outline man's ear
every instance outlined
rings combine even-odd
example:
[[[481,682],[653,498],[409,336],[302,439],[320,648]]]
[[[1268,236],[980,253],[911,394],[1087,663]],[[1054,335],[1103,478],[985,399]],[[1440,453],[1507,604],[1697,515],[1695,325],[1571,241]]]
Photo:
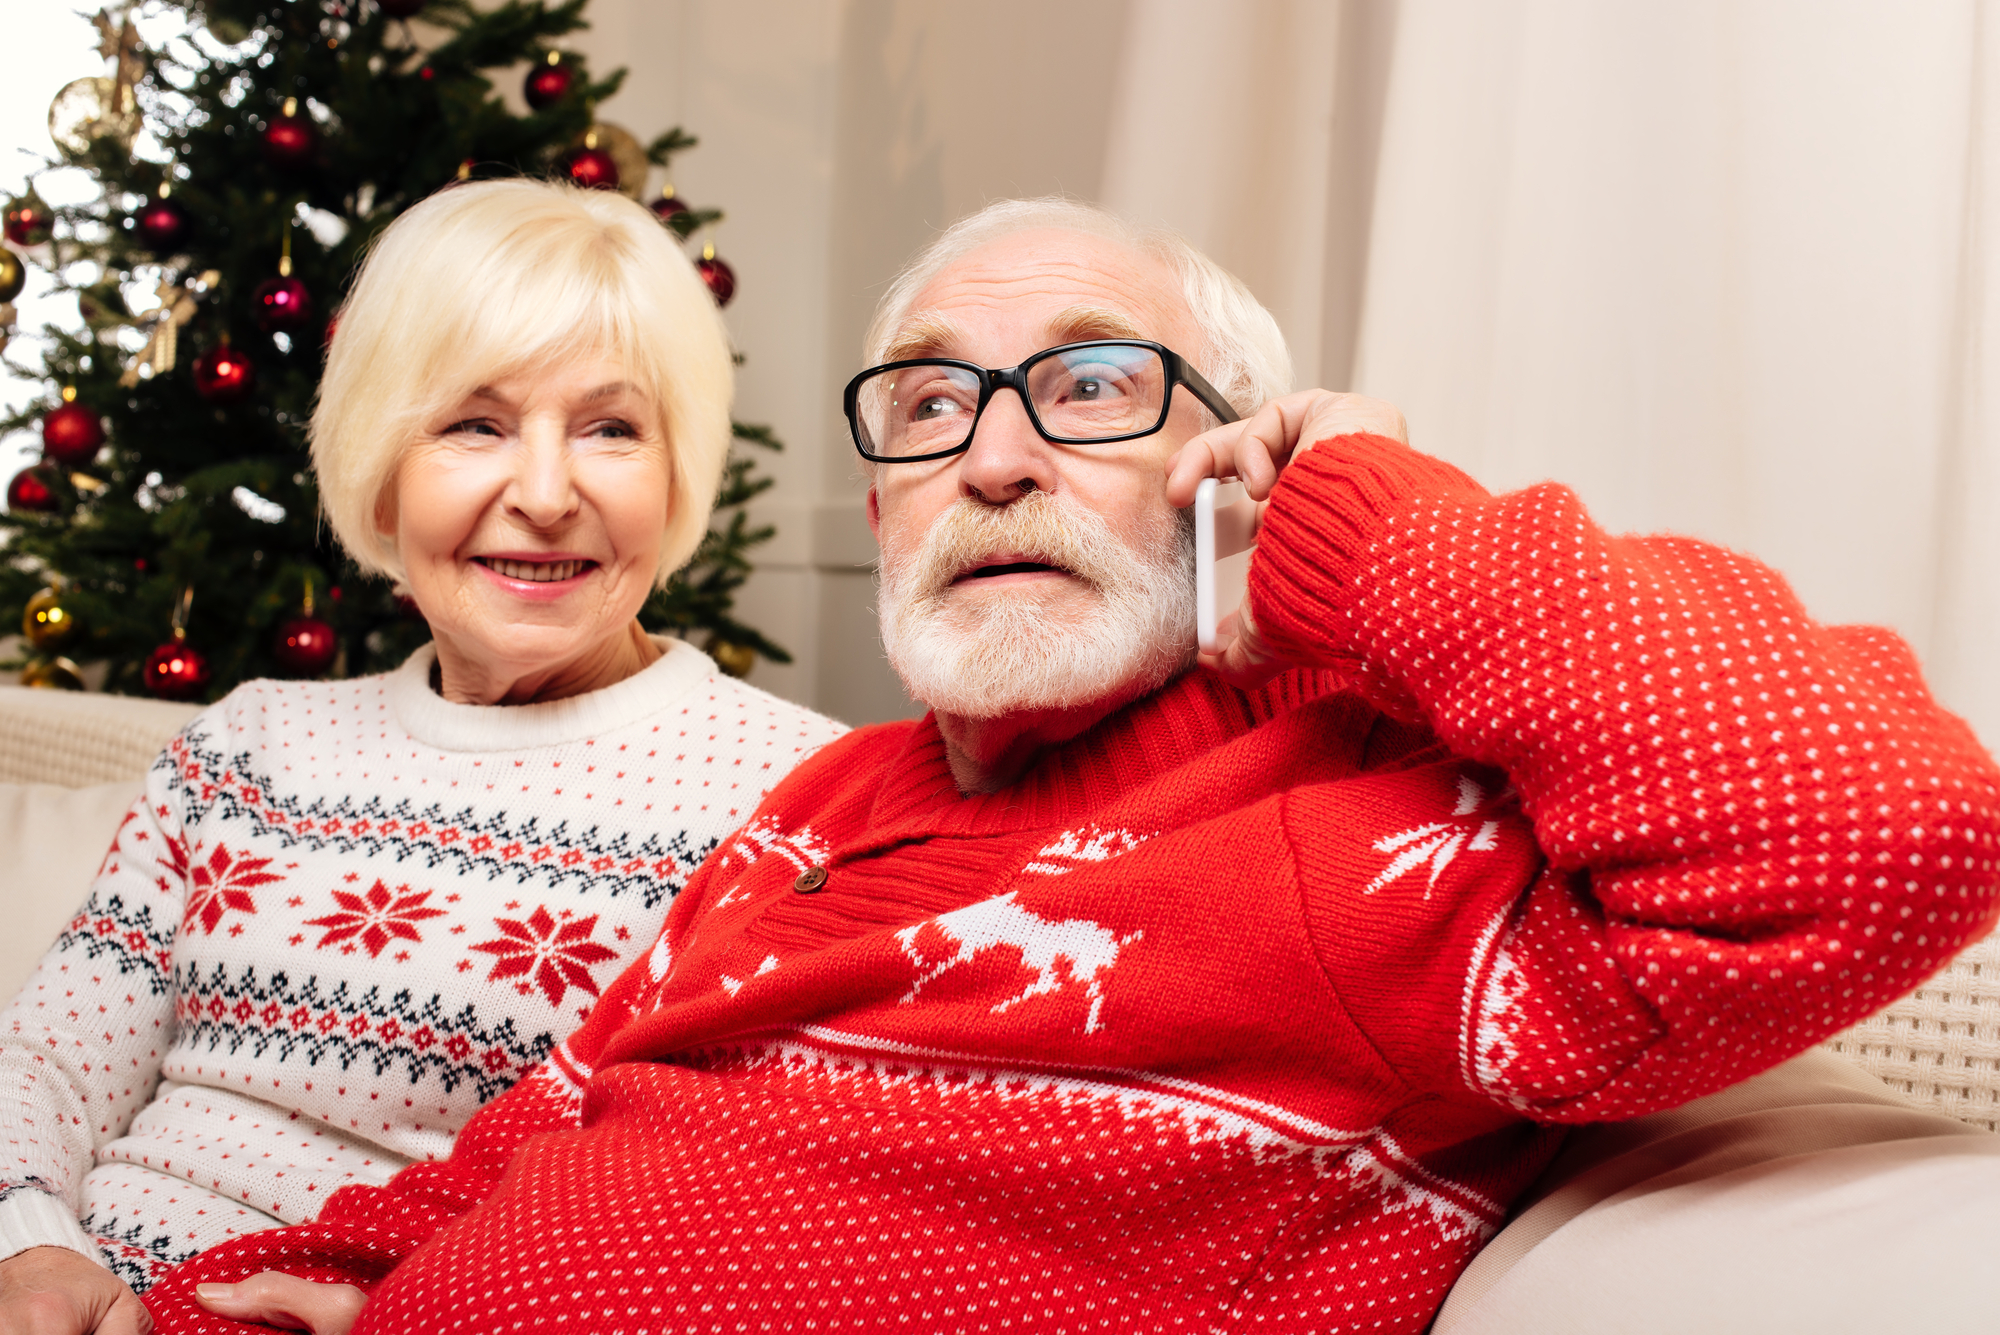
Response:
[[[879,496],[876,488],[871,485],[866,494],[866,515],[868,524],[879,546],[881,542],[881,525]]]

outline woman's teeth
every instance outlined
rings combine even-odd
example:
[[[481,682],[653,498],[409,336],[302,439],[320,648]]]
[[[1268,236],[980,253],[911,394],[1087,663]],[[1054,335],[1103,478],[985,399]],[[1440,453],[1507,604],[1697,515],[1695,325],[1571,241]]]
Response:
[[[483,561],[488,567],[504,577],[529,582],[556,582],[570,578],[592,563],[576,560],[549,562],[528,562],[488,558]]]

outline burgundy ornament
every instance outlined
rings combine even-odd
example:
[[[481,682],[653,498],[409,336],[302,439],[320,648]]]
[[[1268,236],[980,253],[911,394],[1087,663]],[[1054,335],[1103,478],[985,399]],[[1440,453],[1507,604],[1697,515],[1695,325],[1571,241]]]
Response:
[[[255,383],[255,369],[250,360],[238,350],[225,343],[209,349],[194,360],[192,371],[197,392],[206,400],[219,405],[237,402],[249,394]]]
[[[707,285],[719,306],[726,306],[735,293],[736,281],[732,268],[724,261],[714,256],[711,252],[704,255],[695,265],[703,281]]]
[[[417,14],[424,6],[426,0],[377,0],[378,6],[385,16],[397,19],[407,19]]]
[[[185,211],[170,199],[156,198],[149,201],[136,215],[136,228],[142,240],[153,251],[164,254],[176,250],[187,233],[189,220]]]
[[[7,240],[21,246],[32,246],[42,244],[51,238],[52,214],[47,207],[29,201],[19,201],[8,206],[4,213],[4,234]]]
[[[42,426],[45,456],[66,468],[78,468],[89,465],[106,439],[102,419],[94,412],[75,402],[65,402],[45,417]]]
[[[172,700],[186,700],[200,695],[208,684],[211,674],[205,655],[188,645],[183,634],[177,633],[175,638],[155,649],[149,656],[143,668],[143,680],[147,689],[156,696]]]
[[[287,620],[280,626],[273,654],[287,672],[300,677],[317,677],[324,673],[331,665],[338,652],[338,641],[333,627],[317,617],[306,615]]]
[[[568,94],[576,79],[572,66],[558,61],[539,65],[530,71],[524,84],[524,97],[531,108],[539,111],[551,107]]]
[[[260,328],[266,332],[297,329],[309,322],[313,314],[313,303],[307,287],[295,277],[279,276],[265,281],[253,291],[252,300]]]
[[[567,175],[575,185],[597,189],[617,189],[619,182],[619,173],[615,162],[608,152],[594,148],[584,148],[573,154],[567,162]]]
[[[674,195],[665,195],[648,206],[662,222],[669,222],[672,218],[690,211],[689,206]]]
[[[7,493],[7,503],[9,511],[24,512],[53,512],[59,507],[55,486],[56,476],[54,470],[45,465],[33,465],[17,473],[10,483]]]
[[[274,118],[266,126],[262,134],[263,149],[267,161],[280,168],[292,168],[304,164],[314,155],[317,145],[317,131],[309,119],[292,113]]]

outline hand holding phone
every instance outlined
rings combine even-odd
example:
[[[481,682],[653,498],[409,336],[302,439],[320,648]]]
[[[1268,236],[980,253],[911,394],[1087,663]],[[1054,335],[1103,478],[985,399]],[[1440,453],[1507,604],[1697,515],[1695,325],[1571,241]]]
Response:
[[[1222,483],[1211,477],[1198,483],[1194,505],[1198,644],[1203,653],[1219,653],[1224,646],[1218,641],[1218,626],[1239,606],[1247,592],[1247,575],[1252,552],[1256,507],[1236,481]]]

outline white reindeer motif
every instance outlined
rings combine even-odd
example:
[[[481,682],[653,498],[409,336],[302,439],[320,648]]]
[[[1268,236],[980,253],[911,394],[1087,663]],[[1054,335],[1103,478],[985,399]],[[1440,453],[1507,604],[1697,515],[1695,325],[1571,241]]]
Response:
[[[923,971],[900,1002],[910,1005],[928,982],[990,950],[1009,946],[1020,953],[1022,966],[1038,975],[1018,994],[991,1007],[996,1014],[1030,998],[1055,993],[1072,984],[1081,984],[1089,1001],[1083,1032],[1092,1033],[1101,1028],[1102,978],[1114,965],[1120,949],[1142,935],[1136,931],[1121,940],[1105,927],[1085,919],[1048,920],[1017,904],[1015,891],[950,912],[895,933],[905,953]],[[926,927],[933,929],[952,947],[952,953],[940,962],[929,962],[918,946],[918,937]]]

